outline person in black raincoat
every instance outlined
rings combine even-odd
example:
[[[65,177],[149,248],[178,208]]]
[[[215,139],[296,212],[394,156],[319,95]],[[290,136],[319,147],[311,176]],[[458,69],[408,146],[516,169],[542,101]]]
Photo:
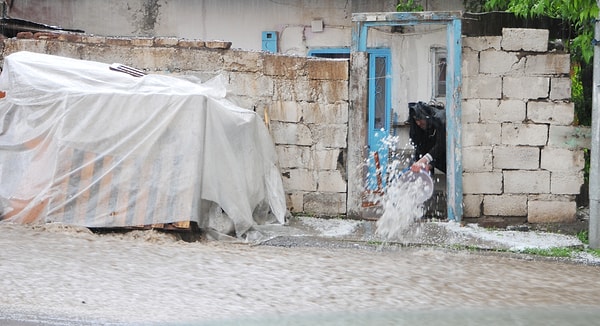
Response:
[[[413,172],[419,172],[423,169],[433,174],[434,167],[446,174],[446,124],[445,111],[441,105],[432,105],[421,102],[412,102],[408,104],[410,128],[409,135],[415,149],[414,158],[414,162],[410,167]]]

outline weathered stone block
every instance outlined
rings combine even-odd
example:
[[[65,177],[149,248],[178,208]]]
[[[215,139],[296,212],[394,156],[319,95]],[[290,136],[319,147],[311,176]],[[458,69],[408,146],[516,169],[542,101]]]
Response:
[[[173,37],[156,37],[154,40],[154,45],[160,47],[175,46],[178,44],[179,40],[179,38]]]
[[[347,142],[348,126],[345,124],[313,124],[309,125],[310,130],[311,129],[313,136],[316,141],[316,149],[337,148],[344,148],[347,146]]]
[[[501,143],[507,145],[518,145],[541,146],[546,145],[548,137],[548,126],[544,124],[531,124],[509,123],[503,123],[501,127]]]
[[[537,197],[530,197],[528,203],[528,223],[571,223],[575,221],[576,217],[576,202],[568,197],[548,196],[541,196]]]
[[[227,71],[235,72],[239,71],[248,72],[254,72],[252,73],[262,72],[263,68],[263,52],[252,52],[236,50],[231,50],[229,51],[224,51],[222,55],[223,63],[223,69]]]
[[[308,86],[315,90],[317,95],[317,99],[319,103],[335,103],[339,101],[349,101],[349,90],[347,81],[325,80],[311,80]]]
[[[284,77],[292,80],[296,78],[300,75],[305,75],[306,58],[279,55],[277,54],[264,54],[264,72],[266,75],[273,76]]]
[[[303,121],[308,124],[313,123],[322,123],[341,124],[348,123],[348,115],[349,113],[348,108],[349,106],[347,102],[339,102],[331,104],[313,103],[307,103],[307,104],[303,112]]]
[[[515,171],[503,171],[504,179],[504,194],[546,194],[550,192],[550,171],[527,171],[517,170]]]
[[[492,163],[492,146],[476,146],[474,147],[463,147],[462,154],[463,171],[467,172],[491,172],[493,168]]]
[[[525,66],[525,58],[520,58],[513,52],[509,52],[493,50],[489,50],[480,52],[480,73],[485,74],[507,75],[522,72]]]
[[[534,55],[527,56],[525,67],[525,73],[528,75],[568,75],[570,72],[570,55],[567,53],[564,54],[560,53],[550,53],[546,54]]]
[[[484,122],[522,122],[526,117],[526,103],[522,100],[503,100],[499,101],[495,100],[481,100],[481,120]]]
[[[476,123],[480,122],[480,100],[476,99],[471,99],[467,100],[463,100],[461,106],[461,118],[462,124],[472,123]]]
[[[286,123],[282,122],[272,121],[271,124],[271,131],[273,138],[275,144],[283,144],[294,145],[309,146],[313,144],[313,140],[311,131],[306,125],[293,123]]]
[[[462,133],[463,147],[476,146],[491,146],[499,143],[501,138],[501,125],[497,123],[484,124],[482,123],[469,123],[462,126]]]
[[[462,65],[461,70],[463,76],[475,76],[479,74],[479,51],[474,51],[470,49],[463,46],[462,57]]]
[[[591,131],[590,127],[584,126],[564,126],[550,125],[548,146],[555,147],[574,149],[577,148],[591,148]]]
[[[314,192],[305,194],[304,199],[304,212],[321,216],[336,216],[342,214],[346,214],[346,197],[345,193],[324,193]]]
[[[293,101],[274,101],[273,104],[268,111],[269,116],[272,121],[295,122],[299,122],[303,116],[303,112],[302,103],[297,102]]]
[[[338,165],[338,161],[340,154],[340,149],[322,149],[315,151],[315,162],[313,168],[319,170],[333,170],[337,169]]]
[[[339,61],[316,59],[312,58],[308,59],[306,63],[307,75],[309,79],[330,80],[348,80],[349,72],[348,61]]]
[[[228,89],[231,93],[236,95],[259,96],[272,96],[274,87],[273,79],[265,76],[249,73],[239,72],[232,75]]]
[[[527,216],[527,195],[485,195],[483,202],[483,214],[487,216]]]
[[[483,172],[481,173],[463,173],[463,194],[502,194],[502,173],[498,172]]]
[[[480,217],[482,213],[482,207],[483,195],[463,195],[463,216],[469,218]]]
[[[554,172],[559,171],[579,171],[583,169],[585,164],[585,158],[582,150],[574,150],[562,148],[547,147],[541,150],[541,168]]]
[[[311,169],[313,166],[311,156],[311,148],[308,146],[301,146],[277,145],[276,150],[278,159],[279,167],[283,169],[294,169],[298,168],[303,169]]]
[[[317,191],[317,185],[316,174],[314,171],[306,169],[291,169],[287,170],[282,170],[282,180],[285,191]]]
[[[131,45],[133,46],[146,47],[153,46],[154,44],[154,38],[150,37],[135,37],[131,39]]]
[[[566,77],[552,77],[550,80],[550,100],[571,100],[571,82],[570,78]]]
[[[291,212],[303,212],[304,208],[303,209],[304,204],[303,200],[305,193],[306,192],[294,191],[292,192],[286,193],[286,208]]]
[[[494,49],[499,50],[501,46],[502,37],[498,36],[483,36],[479,37],[462,37],[462,44],[463,48],[467,48],[471,49],[475,51],[482,51],[490,49]]]
[[[574,172],[570,171],[566,172],[551,172],[551,194],[570,194],[575,195],[580,194],[581,190],[581,186],[583,185],[584,181],[583,171],[578,171]]]
[[[463,95],[462,93],[464,99],[478,98],[479,99],[497,99],[502,97],[502,77],[496,77],[477,75],[479,76],[466,76],[463,80],[463,89],[462,87]]]
[[[318,171],[318,180],[317,191],[322,192],[346,192],[347,188],[346,182],[339,171],[335,170],[327,170],[323,171]]]
[[[568,125],[572,124],[574,117],[574,103],[539,101],[530,101],[527,105],[527,118],[536,123],[546,123],[556,125]]]
[[[503,86],[502,90],[504,97],[514,99],[528,99],[549,98],[549,82],[550,78],[546,77],[503,77]]]
[[[538,169],[540,164],[540,151],[538,147],[522,146],[496,146],[493,150],[493,169],[523,169],[527,170]]]
[[[549,32],[548,30],[536,29],[512,28],[502,28],[502,38],[501,45],[503,50],[510,51],[522,51],[545,52],[548,48],[548,42]]]

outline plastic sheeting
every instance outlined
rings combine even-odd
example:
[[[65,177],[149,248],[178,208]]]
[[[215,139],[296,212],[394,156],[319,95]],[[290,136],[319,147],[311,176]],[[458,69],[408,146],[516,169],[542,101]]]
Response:
[[[58,222],[89,227],[118,227],[194,221],[202,228],[211,226],[211,219],[227,216],[233,224],[237,237],[242,236],[254,225],[269,221],[283,223],[286,209],[284,193],[273,142],[263,121],[255,112],[240,108],[227,99],[225,86],[218,78],[201,85],[184,79],[161,75],[147,75],[140,78],[110,70],[108,64],[27,52],[17,52],[6,57],[0,80],[0,90],[6,92],[6,97],[0,100],[0,195],[2,220],[20,223]]]

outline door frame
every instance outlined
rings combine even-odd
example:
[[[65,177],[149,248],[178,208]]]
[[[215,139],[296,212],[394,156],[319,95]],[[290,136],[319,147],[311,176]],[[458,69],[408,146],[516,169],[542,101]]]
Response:
[[[449,220],[461,221],[463,213],[462,159],[461,88],[462,84],[461,57],[462,48],[461,31],[462,27],[461,20],[462,12],[384,12],[380,13],[353,13],[352,18],[352,38],[350,58],[350,79],[349,83],[350,97],[350,105],[348,135],[348,166],[359,166],[364,160],[364,148],[367,136],[365,127],[368,89],[364,84],[368,77],[368,72],[365,66],[368,62],[368,55],[367,42],[369,28],[385,26],[399,26],[429,24],[446,25],[447,66],[446,77],[446,93],[447,141],[446,145],[447,151],[447,216]],[[365,188],[364,177],[360,169],[348,169],[348,182],[347,215],[352,216],[362,216],[364,212],[361,208],[362,194]]]

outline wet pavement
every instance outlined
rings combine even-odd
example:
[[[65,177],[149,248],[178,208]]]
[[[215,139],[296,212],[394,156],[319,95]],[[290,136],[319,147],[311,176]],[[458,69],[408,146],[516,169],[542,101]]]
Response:
[[[152,231],[134,231],[126,233],[98,234],[83,228],[58,225],[28,226],[0,224],[0,267],[0,324],[15,326],[48,325],[388,325],[408,324],[431,325],[480,325],[485,323],[499,325],[589,325],[600,318],[600,267],[592,260],[539,258],[518,253],[522,248],[582,245],[576,237],[550,233],[495,230],[449,222],[417,223],[398,240],[383,240],[376,235],[376,222],[296,217],[287,225],[258,226],[253,241],[182,241],[175,235]]]

